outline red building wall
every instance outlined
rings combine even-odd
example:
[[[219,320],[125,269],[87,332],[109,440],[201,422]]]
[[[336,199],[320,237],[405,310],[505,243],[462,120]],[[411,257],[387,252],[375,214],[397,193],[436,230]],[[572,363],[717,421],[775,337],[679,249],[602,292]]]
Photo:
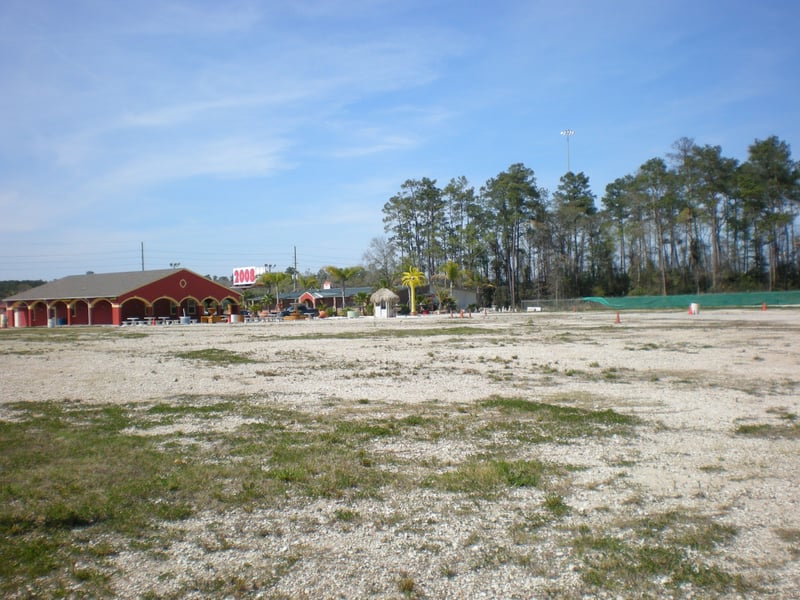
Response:
[[[126,317],[160,316],[169,317],[182,316],[182,307],[188,308],[190,303],[196,305],[198,311],[191,316],[196,317],[202,314],[204,300],[220,306],[225,299],[231,302],[234,313],[238,313],[242,298],[240,293],[182,268],[175,271],[156,281],[138,288],[117,298],[87,299],[93,303],[89,319],[89,307],[85,298],[55,300],[51,303],[38,300],[5,309],[7,316],[7,326],[36,326],[47,327],[49,319],[54,318],[58,324],[93,325],[111,324],[120,325]],[[172,310],[173,303],[178,306],[176,310]]]

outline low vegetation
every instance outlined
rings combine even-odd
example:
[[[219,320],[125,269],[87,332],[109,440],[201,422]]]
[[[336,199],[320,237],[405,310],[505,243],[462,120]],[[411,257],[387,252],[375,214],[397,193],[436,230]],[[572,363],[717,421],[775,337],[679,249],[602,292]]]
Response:
[[[643,596],[658,595],[665,586],[676,591],[697,589],[705,590],[704,595],[721,595],[732,592],[740,593],[753,592],[755,587],[738,575],[726,571],[707,558],[733,539],[737,532],[735,527],[720,523],[712,517],[694,513],[689,510],[678,509],[641,517],[620,523],[597,534],[587,527],[581,528],[573,541],[573,548],[583,563],[582,578],[592,586],[626,593],[635,588]]]
[[[2,332],[3,339],[10,341],[21,341],[34,344],[63,344],[72,346],[79,345],[83,342],[94,342],[104,339],[115,339],[123,336],[127,339],[134,338],[142,338],[147,336],[147,332],[135,331],[126,331],[119,328],[107,327],[58,327],[54,328],[34,327],[26,327],[24,328],[11,328]]]
[[[315,332],[312,337],[316,339],[347,339],[392,338],[446,336],[492,335],[493,330],[484,328],[457,324],[447,326],[420,328],[377,328],[371,331],[360,331],[354,332],[342,331],[331,333],[321,333]],[[495,330],[498,335],[507,335],[501,330]]]
[[[495,543],[472,568],[507,562],[533,568],[530,556],[545,528],[563,536],[565,521],[572,515],[570,474],[581,468],[546,459],[536,448],[546,442],[561,444],[580,439],[634,434],[640,420],[611,410],[589,410],[516,398],[494,396],[457,407],[426,403],[410,412],[384,407],[377,412],[369,401],[338,404],[324,416],[266,404],[244,396],[220,397],[184,396],[153,404],[88,406],[77,403],[18,403],[8,407],[11,417],[0,424],[0,595],[25,595],[27,589],[48,597],[113,596],[113,557],[132,548],[157,555],[183,535],[163,525],[187,521],[209,511],[219,514],[306,505],[318,499],[334,499],[339,506],[329,518],[342,527],[356,527],[375,518],[362,503],[427,492],[462,500],[463,511],[479,511],[482,503],[500,502],[512,493],[530,493],[535,510],[511,526],[509,540]],[[748,584],[705,559],[733,538],[737,532],[709,518],[677,511],[596,530],[581,529],[564,539],[564,551],[576,554],[586,589],[648,593],[664,577],[674,589],[686,584],[715,593],[746,590]],[[185,359],[225,363],[245,359],[242,355],[213,349],[182,353]],[[236,596],[242,589],[242,581],[215,579],[202,583],[204,593]],[[466,444],[467,454],[442,460],[432,448],[443,442]],[[394,589],[407,597],[419,590],[412,574],[402,572]],[[414,527],[412,515],[395,515],[395,527]],[[410,444],[426,450],[411,458],[398,450]],[[459,567],[445,564],[442,577],[457,577]],[[235,427],[221,430],[212,425],[222,419],[234,420]],[[288,570],[301,557],[296,555],[281,568]],[[796,533],[783,536],[796,547]]]
[[[502,417],[491,421],[486,427],[492,430],[504,430],[517,439],[529,442],[550,442],[565,443],[577,437],[589,436],[629,435],[633,433],[633,427],[639,423],[639,418],[622,414],[610,409],[598,410],[591,410],[556,404],[545,403],[518,398],[509,398],[493,396],[483,401],[480,406],[500,411]]]
[[[778,408],[766,411],[777,417],[777,422],[763,423],[741,423],[735,427],[735,434],[758,437],[769,438],[800,438],[800,422],[796,413],[790,412],[784,408]]]
[[[216,348],[207,348],[203,349],[180,352],[176,354],[178,358],[201,361],[212,364],[221,365],[237,364],[255,362],[251,358],[236,352],[228,350]]]

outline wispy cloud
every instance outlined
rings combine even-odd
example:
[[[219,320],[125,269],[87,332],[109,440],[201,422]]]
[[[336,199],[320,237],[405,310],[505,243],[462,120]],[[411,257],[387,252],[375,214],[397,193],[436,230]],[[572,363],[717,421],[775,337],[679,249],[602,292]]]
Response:
[[[133,157],[123,162],[89,185],[89,189],[97,193],[104,193],[136,190],[170,181],[177,181],[194,177],[236,178],[268,176],[289,166],[282,157],[288,144],[282,139],[272,139],[259,141],[249,138],[228,138],[205,141],[196,145],[177,145],[165,148],[161,151]]]
[[[393,134],[383,135],[376,132],[371,137],[373,137],[372,143],[349,145],[335,150],[330,154],[336,158],[349,158],[362,157],[375,154],[409,149],[419,144],[419,140],[411,136],[405,135]]]
[[[0,1],[0,204],[3,239],[34,245],[55,239],[55,231],[82,233],[57,239],[70,246],[99,227],[108,238],[168,237],[175,248],[190,247],[198,237],[213,237],[217,248],[237,243],[240,233],[269,230],[269,244],[288,249],[301,238],[331,241],[334,228],[342,246],[356,246],[353,265],[370,238],[382,233],[380,208],[405,179],[426,174],[446,179],[463,174],[476,185],[517,161],[533,167],[542,186],[557,185],[565,160],[560,128],[576,128],[571,157],[599,188],[669,146],[679,136],[742,132],[749,138],[777,133],[799,147],[791,98],[798,97],[796,7],[735,2],[726,10],[689,0],[668,3],[609,0],[590,2],[431,3],[418,1],[354,0],[339,4],[323,0],[150,0],[110,3],[89,0]],[[166,227],[137,216],[159,204],[173,207],[191,205]],[[280,209],[245,223],[216,210],[221,199],[257,216],[270,201]],[[281,207],[291,198],[302,199],[305,212],[295,215]]]
[[[121,118],[119,123],[120,127],[154,127],[175,126],[190,122],[202,117],[209,113],[249,107],[259,105],[263,100],[257,97],[224,97],[218,99],[181,103],[158,107],[148,108],[137,112],[125,113]]]

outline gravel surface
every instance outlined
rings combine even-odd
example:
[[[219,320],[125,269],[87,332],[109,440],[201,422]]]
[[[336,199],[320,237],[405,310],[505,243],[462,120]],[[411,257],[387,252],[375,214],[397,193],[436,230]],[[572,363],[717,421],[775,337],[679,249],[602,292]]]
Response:
[[[702,554],[713,565],[750,583],[746,590],[708,589],[653,583],[657,596],[799,598],[800,590],[800,438],[797,434],[800,394],[800,310],[773,309],[620,314],[598,312],[477,315],[468,319],[433,316],[391,319],[329,319],[298,322],[117,328],[110,336],[79,336],[72,342],[29,341],[0,333],[5,367],[0,382],[0,418],[11,419],[10,401],[150,404],[188,397],[243,397],[267,411],[283,407],[311,414],[335,413],[345,407],[372,415],[402,416],[422,406],[461,412],[489,397],[515,397],[591,410],[611,410],[642,419],[633,435],[587,436],[565,443],[531,443],[520,447],[521,456],[580,466],[562,477],[556,487],[571,510],[550,525],[513,536],[541,508],[548,490],[531,487],[512,488],[492,499],[416,486],[382,498],[303,498],[247,510],[200,511],[192,518],[164,526],[177,532],[157,553],[131,547],[111,557],[111,587],[117,597],[215,597],[208,580],[237,581],[233,596],[273,598],[457,598],[630,597],[624,588],[609,589],[587,582],[585,557],[576,551],[573,540],[579,531],[623,531],[626,520],[676,511],[700,515],[737,530],[732,540]],[[398,464],[459,464],[481,451],[473,439],[395,437],[372,441],[370,451],[398,458]],[[218,347],[248,356],[253,362],[206,366],[180,357],[177,353]],[[230,432],[259,419],[250,414],[174,425],[185,437],[207,428]],[[766,435],[743,435],[742,425],[767,425]],[[345,509],[359,516],[351,521],[336,517]],[[460,335],[460,327],[482,330]]]

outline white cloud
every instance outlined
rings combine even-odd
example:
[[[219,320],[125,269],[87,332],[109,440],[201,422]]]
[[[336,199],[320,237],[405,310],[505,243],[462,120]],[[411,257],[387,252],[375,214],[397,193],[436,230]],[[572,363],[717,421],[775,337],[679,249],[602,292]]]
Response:
[[[108,192],[117,193],[121,190],[128,192],[165,182],[201,176],[224,178],[262,177],[290,167],[281,157],[287,145],[285,141],[278,139],[259,141],[248,138],[226,138],[205,141],[198,144],[177,144],[127,160],[88,186],[96,194]]]
[[[376,139],[371,143],[360,145],[348,145],[333,151],[332,156],[336,158],[353,158],[394,151],[399,150],[405,150],[413,147],[419,144],[419,140],[413,136],[396,134],[377,134],[371,136]]]

